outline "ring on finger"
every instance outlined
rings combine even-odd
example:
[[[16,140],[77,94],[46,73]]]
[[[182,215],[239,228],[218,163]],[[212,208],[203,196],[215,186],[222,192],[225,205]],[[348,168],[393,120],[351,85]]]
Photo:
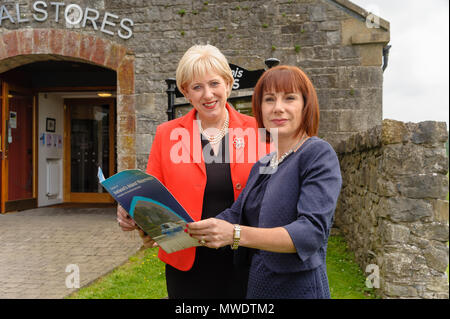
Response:
[[[203,247],[206,243],[207,242],[203,239],[202,240],[201,238],[200,243]]]

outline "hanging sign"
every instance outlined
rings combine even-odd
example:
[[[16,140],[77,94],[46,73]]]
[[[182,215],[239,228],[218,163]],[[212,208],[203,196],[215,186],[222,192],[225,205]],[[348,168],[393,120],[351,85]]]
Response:
[[[27,14],[23,7],[20,6],[19,2],[9,4],[4,4],[0,6],[0,27],[4,21],[8,21],[13,24],[23,24],[28,23],[32,20],[39,22],[47,21],[49,17],[49,12],[54,12],[54,21],[57,23],[63,22],[66,28],[71,28],[78,27],[85,28],[89,25],[95,29],[112,36],[116,35],[125,40],[129,39],[133,34],[132,28],[134,24],[133,20],[126,18],[122,18],[117,15],[107,12],[102,15],[98,10],[88,7],[83,8],[77,4],[66,4],[63,2],[50,2],[49,4],[44,1],[35,1],[32,6],[32,10],[31,15]],[[29,15],[32,18],[24,18]]]
[[[251,71],[245,69],[239,66],[230,63],[229,65],[231,69],[233,75],[234,81],[232,89],[235,90],[243,89],[248,88],[253,88],[256,84],[258,80],[264,72],[264,70],[263,69]]]
[[[249,88],[254,88],[258,80],[264,72],[265,70],[263,69],[251,71],[245,69],[239,66],[229,63],[229,66],[232,72],[232,75],[234,79],[234,82],[232,86],[232,90],[237,90]],[[181,97],[184,95],[177,89],[179,88],[175,87],[175,97]]]

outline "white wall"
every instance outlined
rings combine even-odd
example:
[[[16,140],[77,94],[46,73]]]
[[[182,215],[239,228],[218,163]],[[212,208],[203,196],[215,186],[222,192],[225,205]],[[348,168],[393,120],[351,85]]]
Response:
[[[63,170],[64,116],[63,99],[60,95],[48,93],[40,93],[38,97],[39,108],[38,125],[38,207],[52,205],[63,202]],[[52,118],[56,121],[55,132],[46,132],[46,118]],[[48,143],[47,135],[51,135],[51,145],[47,145]],[[43,135],[45,137],[44,144],[42,140]]]

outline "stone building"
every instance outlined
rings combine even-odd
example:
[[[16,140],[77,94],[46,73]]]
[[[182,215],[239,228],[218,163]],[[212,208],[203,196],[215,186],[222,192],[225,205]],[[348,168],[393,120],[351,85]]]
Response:
[[[153,0],[73,0],[68,3],[44,1],[5,1],[0,3],[0,102],[2,106],[1,118],[1,212],[64,202],[111,202],[111,198],[97,185],[96,168],[100,164],[107,175],[128,168],[144,169],[157,125],[167,120],[166,79],[174,77],[177,63],[185,51],[194,44],[210,44],[218,46],[232,63],[248,70],[265,69],[264,60],[270,57],[278,58],[282,63],[301,66],[311,78],[317,90],[321,109],[320,136],[330,142],[336,149],[351,136],[382,126],[383,69],[387,66],[388,43],[390,39],[389,23],[346,0],[251,0],[247,1]],[[249,95],[252,90],[232,92],[232,96]],[[235,106],[245,112],[246,103]]]

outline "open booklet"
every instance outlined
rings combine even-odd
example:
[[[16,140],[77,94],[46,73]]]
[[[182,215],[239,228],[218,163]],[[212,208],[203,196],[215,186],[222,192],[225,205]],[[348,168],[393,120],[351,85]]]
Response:
[[[111,195],[129,214],[135,221],[138,226],[154,240],[155,240],[162,249],[168,253],[172,253],[187,248],[200,245],[198,241],[188,235],[185,231],[187,223],[194,221],[169,191],[158,179],[153,176],[136,169],[122,171],[106,179],[104,177],[100,166],[98,169],[98,177],[101,184]]]

